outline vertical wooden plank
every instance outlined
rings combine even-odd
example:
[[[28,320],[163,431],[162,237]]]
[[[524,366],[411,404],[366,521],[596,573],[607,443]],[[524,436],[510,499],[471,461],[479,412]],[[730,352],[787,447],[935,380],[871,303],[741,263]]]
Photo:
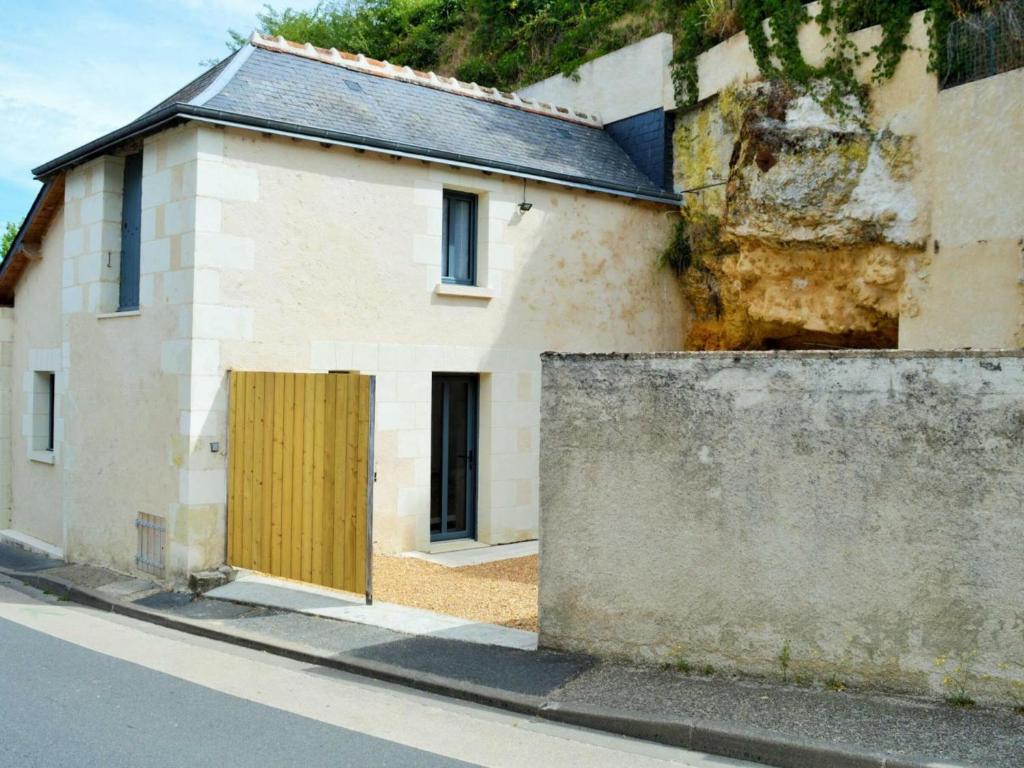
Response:
[[[284,418],[282,429],[282,460],[281,527],[281,556],[280,575],[291,578],[292,530],[291,508],[293,493],[293,480],[294,418],[295,406],[294,387],[295,375],[287,372],[284,376],[283,396]]]
[[[320,584],[330,587],[333,583],[333,547],[336,512],[334,504],[334,491],[336,474],[335,459],[335,440],[339,410],[337,410],[337,391],[336,382],[340,375],[328,374],[325,380],[325,407],[323,464],[324,472],[323,504],[324,514],[320,545],[322,564],[322,574]]]
[[[261,542],[260,557],[262,564],[261,570],[267,573],[271,572],[272,526],[272,499],[274,431],[275,378],[273,373],[263,373],[265,393],[264,398],[264,432],[262,441],[263,453],[263,462],[262,467],[263,479],[261,509]]]
[[[356,374],[303,374],[231,372],[229,389],[228,556],[232,564],[356,592],[365,591],[369,442],[372,414],[369,410],[370,377]]]
[[[226,562],[231,563],[234,558],[234,522],[232,515],[235,488],[233,480],[233,466],[229,456],[227,471],[227,482],[226,557]],[[228,417],[227,434],[225,438],[225,443],[230,444],[236,421],[234,413],[235,399],[232,394],[235,377],[234,372],[229,372],[228,377],[229,394],[228,399]]]
[[[230,449],[234,443],[235,435],[239,421],[237,414],[238,401],[237,390],[238,373],[233,371],[229,375],[229,397],[228,430],[227,441],[229,454],[228,465],[228,494],[227,517],[227,563],[236,563],[237,506],[236,499],[238,488],[235,478],[235,465],[234,452]]]
[[[252,543],[251,557],[248,567],[257,570],[265,570],[262,564],[263,532],[262,520],[263,510],[264,467],[263,463],[265,427],[265,394],[266,376],[261,373],[254,373],[255,386],[252,428],[253,432],[253,460],[252,464],[253,484],[253,493],[250,519]]]
[[[285,407],[284,397],[285,373],[277,372],[272,374],[274,379],[272,468],[271,481],[271,527],[270,572],[274,575],[283,575],[282,568],[282,509],[283,487],[283,462]]]
[[[292,464],[291,475],[292,479],[291,510],[291,567],[287,576],[294,579],[302,579],[302,536],[303,514],[303,443],[305,376],[297,374],[293,376],[294,402],[294,409],[292,443]]]
[[[370,407],[370,376],[360,375],[358,379],[358,450],[356,462],[356,480],[358,488],[355,521],[355,547],[356,581],[350,591],[366,593],[366,561],[370,555],[367,551],[368,501],[368,489],[369,479],[372,468],[369,463],[369,448],[372,413]]]
[[[327,374],[315,374],[315,407],[313,459],[313,512],[312,569],[311,582],[319,584],[323,583],[322,541],[324,525],[324,438],[326,395],[325,391]]]
[[[235,564],[241,563],[244,551],[243,538],[245,508],[244,504],[245,460],[244,445],[245,427],[245,407],[247,392],[247,380],[243,372],[233,372],[230,388],[231,410],[233,425],[229,433],[228,451],[233,485],[232,497],[228,511],[229,522],[233,521],[232,549],[233,554],[228,563]]]
[[[349,394],[349,402],[346,427],[347,437],[346,489],[345,503],[346,509],[345,556],[345,589],[357,592],[357,556],[356,535],[358,512],[358,492],[357,464],[359,445],[359,412],[360,374],[349,374],[350,379]]]
[[[249,534],[252,497],[252,476],[251,469],[252,447],[252,437],[251,424],[254,399],[252,377],[249,373],[239,372],[239,390],[244,393],[244,400],[240,405],[241,422],[238,438],[239,443],[235,448],[241,468],[242,485],[237,517],[239,530],[240,544],[238,559],[233,565],[241,567],[248,567],[251,548]]]
[[[246,474],[249,493],[244,521],[243,546],[247,552],[245,567],[250,568],[254,567],[256,556],[256,536],[254,522],[258,492],[256,476],[257,431],[256,427],[257,415],[257,391],[259,384],[259,374],[250,371],[247,375],[246,428]]]
[[[316,401],[315,388],[315,375],[307,373],[304,377],[304,395],[303,458],[302,545],[301,550],[302,580],[309,582],[312,578],[312,551],[314,480],[314,460],[315,410]]]
[[[348,459],[348,440],[347,433],[349,404],[349,389],[350,375],[340,374],[335,377],[337,405],[337,426],[335,434],[334,465],[335,482],[332,506],[335,516],[335,526],[332,536],[332,581],[330,586],[340,589],[345,589],[345,547],[348,512],[345,502],[345,495],[348,477],[345,471]]]

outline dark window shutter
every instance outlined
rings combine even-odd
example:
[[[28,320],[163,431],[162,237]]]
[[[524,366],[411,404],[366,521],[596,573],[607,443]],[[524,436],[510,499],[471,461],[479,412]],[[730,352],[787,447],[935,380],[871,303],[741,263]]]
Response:
[[[55,373],[48,373],[48,384],[49,388],[48,395],[48,422],[47,445],[46,450],[53,451],[55,442]]]
[[[140,262],[141,222],[142,153],[140,152],[125,157],[122,215],[122,229],[118,311],[134,310],[139,308]]]

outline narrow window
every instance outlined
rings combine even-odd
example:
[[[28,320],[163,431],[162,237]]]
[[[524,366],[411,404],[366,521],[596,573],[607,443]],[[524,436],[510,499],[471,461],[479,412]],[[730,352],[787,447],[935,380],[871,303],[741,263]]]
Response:
[[[47,431],[46,450],[52,452],[54,448],[55,416],[55,374],[51,372],[47,376],[48,399],[47,408]]]
[[[125,157],[123,186],[122,227],[118,311],[136,310],[139,306],[141,210],[142,172],[142,152]]]
[[[472,194],[445,190],[443,196],[443,266],[442,282],[466,285],[476,285],[477,231],[477,196]]]
[[[35,371],[31,405],[32,415],[32,424],[30,450],[41,453],[54,451],[55,437],[55,373],[50,371]]]

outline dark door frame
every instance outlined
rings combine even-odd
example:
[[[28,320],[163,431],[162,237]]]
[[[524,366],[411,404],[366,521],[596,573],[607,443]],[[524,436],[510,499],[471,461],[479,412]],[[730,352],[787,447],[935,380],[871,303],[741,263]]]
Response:
[[[467,461],[466,480],[465,515],[466,524],[464,529],[448,531],[448,485],[451,475],[450,429],[451,425],[451,392],[449,386],[442,386],[441,421],[441,452],[439,508],[440,531],[431,533],[431,542],[466,538],[475,539],[477,534],[477,519],[479,460],[479,374],[444,374],[438,373],[433,375],[433,381],[464,382],[469,384],[466,422],[467,436],[467,454],[457,457]],[[431,508],[431,518],[435,512]]]

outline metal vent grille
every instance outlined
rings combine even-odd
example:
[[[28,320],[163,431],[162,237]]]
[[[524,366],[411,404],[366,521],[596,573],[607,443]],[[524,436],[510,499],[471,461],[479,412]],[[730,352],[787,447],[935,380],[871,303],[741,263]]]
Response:
[[[143,571],[161,577],[165,576],[165,543],[166,529],[165,518],[140,512],[135,522],[137,533],[137,545],[136,566]]]

